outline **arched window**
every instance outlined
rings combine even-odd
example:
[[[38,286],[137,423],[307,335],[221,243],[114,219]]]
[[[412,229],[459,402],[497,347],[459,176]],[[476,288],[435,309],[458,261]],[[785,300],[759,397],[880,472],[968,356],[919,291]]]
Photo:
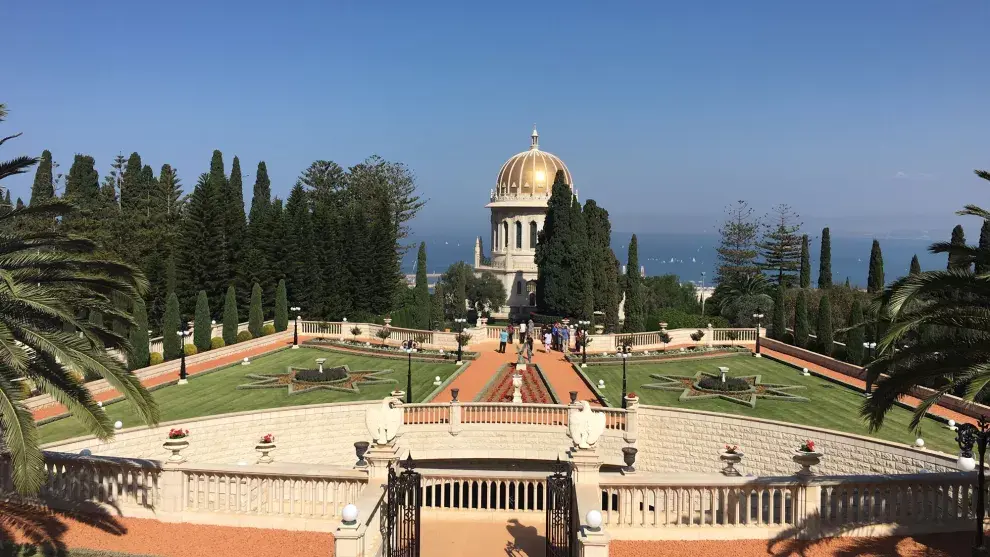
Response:
[[[516,246],[517,249],[521,249],[523,244],[522,243],[522,237],[523,229],[522,224],[519,220],[515,222]]]
[[[502,237],[504,247],[507,249],[509,244],[509,228],[507,222],[502,222],[502,231],[503,239]]]
[[[535,221],[531,221],[529,227],[530,239],[529,246],[531,249],[535,249],[537,244],[538,234],[537,224]]]
[[[516,292],[517,295],[521,295],[522,293],[523,286],[523,282],[521,281],[517,281],[517,285]]]
[[[493,250],[498,250],[500,245],[499,243],[498,226],[493,224],[492,231],[492,246]]]

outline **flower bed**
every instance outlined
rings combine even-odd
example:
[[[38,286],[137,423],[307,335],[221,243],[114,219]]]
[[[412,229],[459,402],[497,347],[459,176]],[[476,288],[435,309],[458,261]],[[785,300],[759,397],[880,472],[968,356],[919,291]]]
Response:
[[[712,357],[721,357],[727,354],[740,353],[749,353],[750,349],[743,347],[724,346],[726,347],[697,347],[678,349],[672,349],[667,351],[653,350],[648,350],[631,354],[628,358],[629,363],[640,363],[672,360],[677,359],[692,359]],[[621,362],[622,358],[614,353],[601,353],[593,355],[589,354],[587,358],[588,365],[614,365]],[[580,353],[571,353],[566,355],[567,360],[572,363],[580,364],[582,360]]]
[[[376,343],[347,340],[337,340],[322,338],[318,338],[305,341],[300,344],[307,347],[326,349],[339,348],[385,358],[400,358],[404,359],[408,357],[407,353],[401,347]],[[412,358],[417,360],[436,361],[440,360],[447,361],[457,361],[457,349],[449,351],[426,349],[418,349],[413,353]],[[478,357],[478,353],[462,350],[462,360],[473,360]]]
[[[520,389],[523,403],[532,403],[553,404],[557,402],[547,386],[537,367],[533,365],[527,365],[525,370],[521,372],[523,380]],[[515,363],[510,363],[502,368],[489,384],[475,400],[479,402],[512,402],[514,389],[512,382],[512,377],[515,373]]]

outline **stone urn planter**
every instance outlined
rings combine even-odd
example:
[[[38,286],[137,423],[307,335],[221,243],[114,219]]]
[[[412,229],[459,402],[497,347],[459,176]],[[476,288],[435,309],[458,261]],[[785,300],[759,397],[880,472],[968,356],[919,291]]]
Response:
[[[453,402],[458,402],[459,388],[452,388],[450,390]]]
[[[257,461],[258,464],[267,464],[274,461],[274,457],[269,454],[276,449],[276,443],[267,443],[259,442],[255,448],[260,454]]]
[[[732,451],[726,450],[720,453],[719,458],[725,464],[721,472],[723,475],[737,477],[742,475],[736,467],[740,463],[744,456],[744,453],[738,450]]]
[[[361,467],[367,467],[369,463],[365,460],[364,456],[369,448],[370,443],[366,441],[359,441],[354,443],[355,453],[358,459],[356,466]]]
[[[189,442],[184,439],[169,439],[163,443],[163,447],[167,450],[171,451],[172,454],[168,457],[167,462],[178,464],[186,461],[185,457],[181,455],[181,451],[185,449],[189,446]]]
[[[811,469],[811,467],[820,464],[823,453],[816,451],[795,450],[795,451],[792,457],[795,463],[799,464],[803,468],[795,474],[804,477],[809,477],[814,475],[814,473]]]
[[[627,474],[632,473],[636,471],[634,466],[638,449],[634,447],[624,447],[620,450],[622,450],[624,462],[627,466],[622,471]]]
[[[405,391],[399,390],[394,390],[389,394],[393,397],[397,398],[401,400],[404,400],[405,395]]]

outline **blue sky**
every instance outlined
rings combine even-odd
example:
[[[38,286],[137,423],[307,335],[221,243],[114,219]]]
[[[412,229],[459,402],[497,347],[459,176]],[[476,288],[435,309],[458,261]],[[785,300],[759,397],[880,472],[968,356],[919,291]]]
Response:
[[[13,111],[4,132],[24,131],[2,154],[37,153],[48,147],[67,172],[74,152],[93,154],[103,175],[114,155],[136,151],[157,170],[168,161],[189,187],[207,169],[213,148],[223,151],[227,165],[236,153],[248,175],[265,159],[277,194],[284,196],[301,170],[318,157],[351,165],[374,153],[409,164],[430,203],[414,226],[422,230],[488,230],[484,203],[503,160],[527,147],[531,124],[539,125],[542,146],[568,163],[582,198],[594,198],[611,211],[617,230],[703,232],[734,199],[748,199],[762,214],[777,202],[791,203],[809,225],[832,224],[833,230],[855,232],[872,225],[894,230],[953,225],[952,212],[964,203],[985,201],[987,192],[971,170],[990,167],[990,74],[986,71],[990,50],[986,34],[990,5],[986,0],[914,1],[585,3],[581,2],[262,2],[247,0],[227,5],[215,2],[10,2],[5,8],[4,52],[18,54],[23,66],[0,77],[0,99]],[[15,195],[27,196],[31,175],[8,180]]]

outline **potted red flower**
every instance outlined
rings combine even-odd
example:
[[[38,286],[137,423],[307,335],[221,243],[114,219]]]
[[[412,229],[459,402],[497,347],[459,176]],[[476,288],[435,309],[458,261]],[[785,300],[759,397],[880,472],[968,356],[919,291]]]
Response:
[[[797,476],[811,476],[815,474],[810,467],[820,464],[821,458],[824,455],[818,449],[814,441],[808,439],[796,449],[792,459],[803,468],[797,472]]]
[[[274,434],[268,433],[261,437],[255,448],[260,454],[257,462],[260,464],[265,464],[273,462],[274,458],[269,454],[276,449]]]
[[[169,430],[167,436],[167,440],[163,443],[163,447],[172,453],[166,461],[176,464],[186,461],[185,457],[181,455],[181,451],[189,446],[189,442],[185,439],[189,436],[189,429],[174,428]]]
[[[726,476],[739,476],[742,474],[734,467],[740,463],[744,455],[744,453],[740,450],[738,445],[732,444],[725,444],[724,449],[719,456],[720,460],[726,464],[721,473]]]

